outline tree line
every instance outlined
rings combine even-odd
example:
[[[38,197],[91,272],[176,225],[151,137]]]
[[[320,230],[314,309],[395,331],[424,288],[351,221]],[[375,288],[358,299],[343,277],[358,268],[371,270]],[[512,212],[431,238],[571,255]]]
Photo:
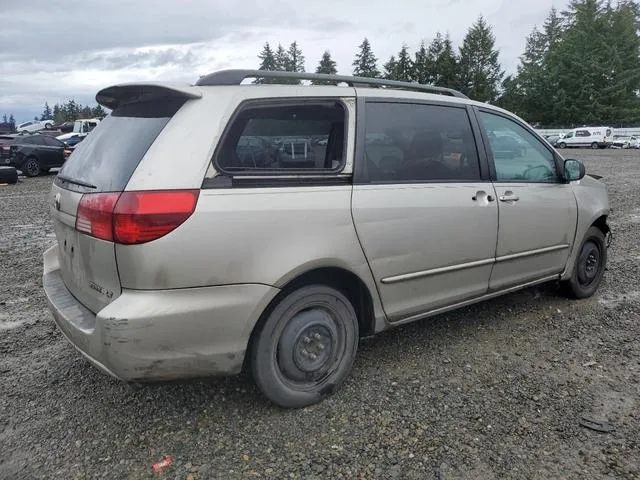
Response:
[[[102,106],[98,105],[93,107],[87,105],[83,105],[73,99],[61,104],[56,103],[52,109],[46,101],[40,116],[34,116],[34,121],[41,121],[50,120],[57,125],[67,122],[72,122],[77,119],[86,118],[105,117],[107,113]],[[10,125],[15,131],[16,122],[13,114],[7,115],[3,113],[3,124]]]
[[[413,54],[407,44],[403,44],[397,53],[381,64],[366,37],[359,46],[351,66],[351,75],[407,81],[453,88],[478,101],[496,104],[516,113],[532,124],[541,127],[569,127],[587,124],[631,125],[640,123],[640,7],[633,0],[619,0],[614,4],[600,0],[572,0],[565,11],[551,9],[543,25],[535,28],[527,38],[525,51],[520,58],[516,73],[506,76],[501,64],[492,28],[481,15],[469,28],[460,46],[454,46],[448,34],[438,32],[430,42],[422,41]],[[280,44],[274,49],[267,41],[258,56],[260,70],[305,72],[305,61],[300,45],[295,41],[286,49]],[[326,49],[317,64],[315,73],[338,74],[338,66]],[[255,83],[300,83],[295,80],[261,78]],[[314,84],[333,83],[325,81],[313,81]]]

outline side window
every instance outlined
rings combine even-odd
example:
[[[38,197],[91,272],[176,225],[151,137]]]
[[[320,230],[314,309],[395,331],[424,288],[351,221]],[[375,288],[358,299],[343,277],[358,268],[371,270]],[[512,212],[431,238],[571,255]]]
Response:
[[[470,181],[478,181],[480,176],[477,150],[466,108],[402,103],[373,102],[366,105],[366,115],[364,169],[366,178],[374,182]]]
[[[494,114],[481,111],[480,115],[488,136],[491,148],[498,181],[541,182],[554,183],[558,181],[558,175],[553,153],[531,133],[513,120]]]
[[[61,142],[58,140],[54,138],[48,136],[44,136],[43,138],[46,146],[59,147],[63,146]]]
[[[337,171],[344,165],[346,112],[341,103],[334,101],[308,102],[303,103],[275,104],[263,104],[253,103],[246,107],[236,116],[225,137],[215,159],[216,167],[223,172],[236,174],[275,171]]]

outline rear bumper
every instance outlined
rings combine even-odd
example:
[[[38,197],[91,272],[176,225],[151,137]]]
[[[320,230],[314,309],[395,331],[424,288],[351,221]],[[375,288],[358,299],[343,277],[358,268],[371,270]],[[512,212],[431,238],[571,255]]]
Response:
[[[43,287],[57,325],[69,342],[99,369],[121,380],[141,382],[216,375],[232,375],[240,372],[251,332],[260,315],[279,290],[270,286],[254,284],[148,291],[124,290],[120,296],[96,314],[84,307],[66,288],[58,264],[57,245],[44,253]]]

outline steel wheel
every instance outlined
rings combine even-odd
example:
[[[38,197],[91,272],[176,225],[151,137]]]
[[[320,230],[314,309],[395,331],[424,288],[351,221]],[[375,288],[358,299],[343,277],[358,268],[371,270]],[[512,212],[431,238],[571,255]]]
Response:
[[[303,407],[318,402],[335,391],[350,373],[355,357],[359,336],[359,327],[355,311],[349,300],[339,291],[325,285],[310,285],[286,294],[278,300],[252,342],[252,371],[257,385],[272,402],[287,408]]]
[[[580,248],[578,255],[575,260],[571,277],[565,283],[568,294],[575,298],[586,298],[592,296],[598,288],[603,278],[607,259],[607,248],[604,234],[598,227],[590,227],[585,236]]]

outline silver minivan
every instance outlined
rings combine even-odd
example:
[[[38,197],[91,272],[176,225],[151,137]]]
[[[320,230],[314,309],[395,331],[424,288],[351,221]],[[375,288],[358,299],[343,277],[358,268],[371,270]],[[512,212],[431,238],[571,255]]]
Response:
[[[141,83],[117,85],[98,92],[97,101],[112,111],[74,151],[56,178],[48,200],[58,242],[44,253],[44,288],[57,325],[69,341],[96,367],[124,381],[139,382],[236,373],[247,367],[263,393],[281,407],[302,407],[319,401],[339,388],[352,368],[360,338],[399,325],[544,282],[561,281],[569,294],[580,299],[594,294],[602,279],[607,259],[609,203],[604,185],[586,173],[580,160],[564,159],[522,120],[499,108],[472,101],[455,90],[386,80],[279,72],[227,70],[201,77],[195,85]],[[246,78],[324,80],[336,85],[246,84]],[[303,161],[282,154],[282,141],[305,143]]]

